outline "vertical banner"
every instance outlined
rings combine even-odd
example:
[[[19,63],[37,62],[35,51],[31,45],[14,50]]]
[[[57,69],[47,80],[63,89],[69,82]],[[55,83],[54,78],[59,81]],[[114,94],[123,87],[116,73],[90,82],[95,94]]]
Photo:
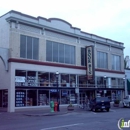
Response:
[[[87,46],[86,49],[86,63],[87,61],[86,66],[86,70],[87,68],[86,72],[87,76],[87,80],[94,80],[95,78],[95,68],[94,61],[95,63],[94,58],[94,46]]]

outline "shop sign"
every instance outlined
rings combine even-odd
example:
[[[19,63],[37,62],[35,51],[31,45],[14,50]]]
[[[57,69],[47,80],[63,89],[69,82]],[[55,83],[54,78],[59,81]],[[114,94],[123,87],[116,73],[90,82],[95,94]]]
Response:
[[[53,93],[57,92],[57,89],[51,89],[50,92],[55,92]],[[58,89],[58,91],[59,91],[59,90]]]
[[[25,77],[19,76],[15,76],[15,82],[25,82]]]
[[[87,46],[86,49],[86,63],[87,61],[86,65],[87,69],[86,67],[87,71],[86,69],[87,75],[87,80],[93,80],[95,75],[94,72],[95,74],[94,65],[94,46]]]

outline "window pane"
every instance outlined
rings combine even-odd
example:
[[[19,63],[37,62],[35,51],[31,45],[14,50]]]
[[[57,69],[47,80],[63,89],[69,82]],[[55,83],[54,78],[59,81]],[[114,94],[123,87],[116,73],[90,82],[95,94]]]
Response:
[[[81,65],[84,66],[85,64],[85,48],[81,48]]]
[[[51,41],[47,41],[46,44],[46,60],[48,61],[52,61],[52,42]]]
[[[59,61],[60,63],[64,63],[64,44],[59,44]]]
[[[38,60],[38,56],[39,44],[39,39],[37,38],[33,38],[33,59],[34,59]]]
[[[121,68],[121,60],[119,56],[117,56],[117,70],[120,70]]]
[[[116,55],[112,55],[112,69],[115,70],[121,70],[121,57]]]
[[[53,43],[53,62],[58,62],[58,43],[54,42]]]
[[[26,36],[21,35],[20,40],[20,57],[25,58],[26,58]]]
[[[47,41],[46,44],[47,42],[46,47],[46,60],[49,61],[64,63],[71,64],[75,64],[75,46],[68,45],[60,43],[53,42],[51,41]]]
[[[32,59],[32,38],[31,37],[27,37],[27,57],[28,59]]]
[[[65,63],[70,63],[70,46],[69,45],[65,45]]]
[[[99,68],[103,68],[107,69],[108,67],[108,57],[107,53],[101,52],[97,52],[97,67]]]
[[[97,67],[100,68],[100,54],[101,53],[97,52]]]
[[[74,46],[70,46],[71,50],[71,58],[70,61],[71,59],[71,64],[75,64],[75,47]]]

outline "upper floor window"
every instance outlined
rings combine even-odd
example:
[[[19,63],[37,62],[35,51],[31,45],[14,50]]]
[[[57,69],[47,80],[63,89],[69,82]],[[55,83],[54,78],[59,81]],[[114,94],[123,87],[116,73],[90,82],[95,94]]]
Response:
[[[33,59],[38,60],[38,56],[39,46],[39,39],[37,38],[32,37],[23,35],[21,35],[20,38],[20,57],[29,59]]]
[[[81,66],[86,66],[86,49],[85,48],[81,48]]]
[[[97,54],[97,67],[100,68],[107,69],[108,67],[108,57],[107,53],[102,52],[98,51]]]
[[[75,47],[70,45],[60,43],[49,41],[47,39],[46,44],[46,60],[49,61],[63,63],[71,64],[75,64]]]
[[[112,55],[112,70],[121,70],[121,57],[117,55]]]

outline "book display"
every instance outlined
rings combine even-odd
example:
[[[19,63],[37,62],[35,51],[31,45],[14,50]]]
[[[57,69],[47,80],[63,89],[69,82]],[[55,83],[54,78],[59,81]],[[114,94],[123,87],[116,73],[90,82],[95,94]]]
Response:
[[[16,101],[15,100],[16,107],[22,107],[26,105],[25,102],[25,98],[26,100],[25,96],[25,92],[21,91],[17,91],[16,94],[16,99],[15,97]]]
[[[7,91],[3,91],[3,97],[2,95],[3,101],[3,107],[7,107],[8,105],[8,92]]]

